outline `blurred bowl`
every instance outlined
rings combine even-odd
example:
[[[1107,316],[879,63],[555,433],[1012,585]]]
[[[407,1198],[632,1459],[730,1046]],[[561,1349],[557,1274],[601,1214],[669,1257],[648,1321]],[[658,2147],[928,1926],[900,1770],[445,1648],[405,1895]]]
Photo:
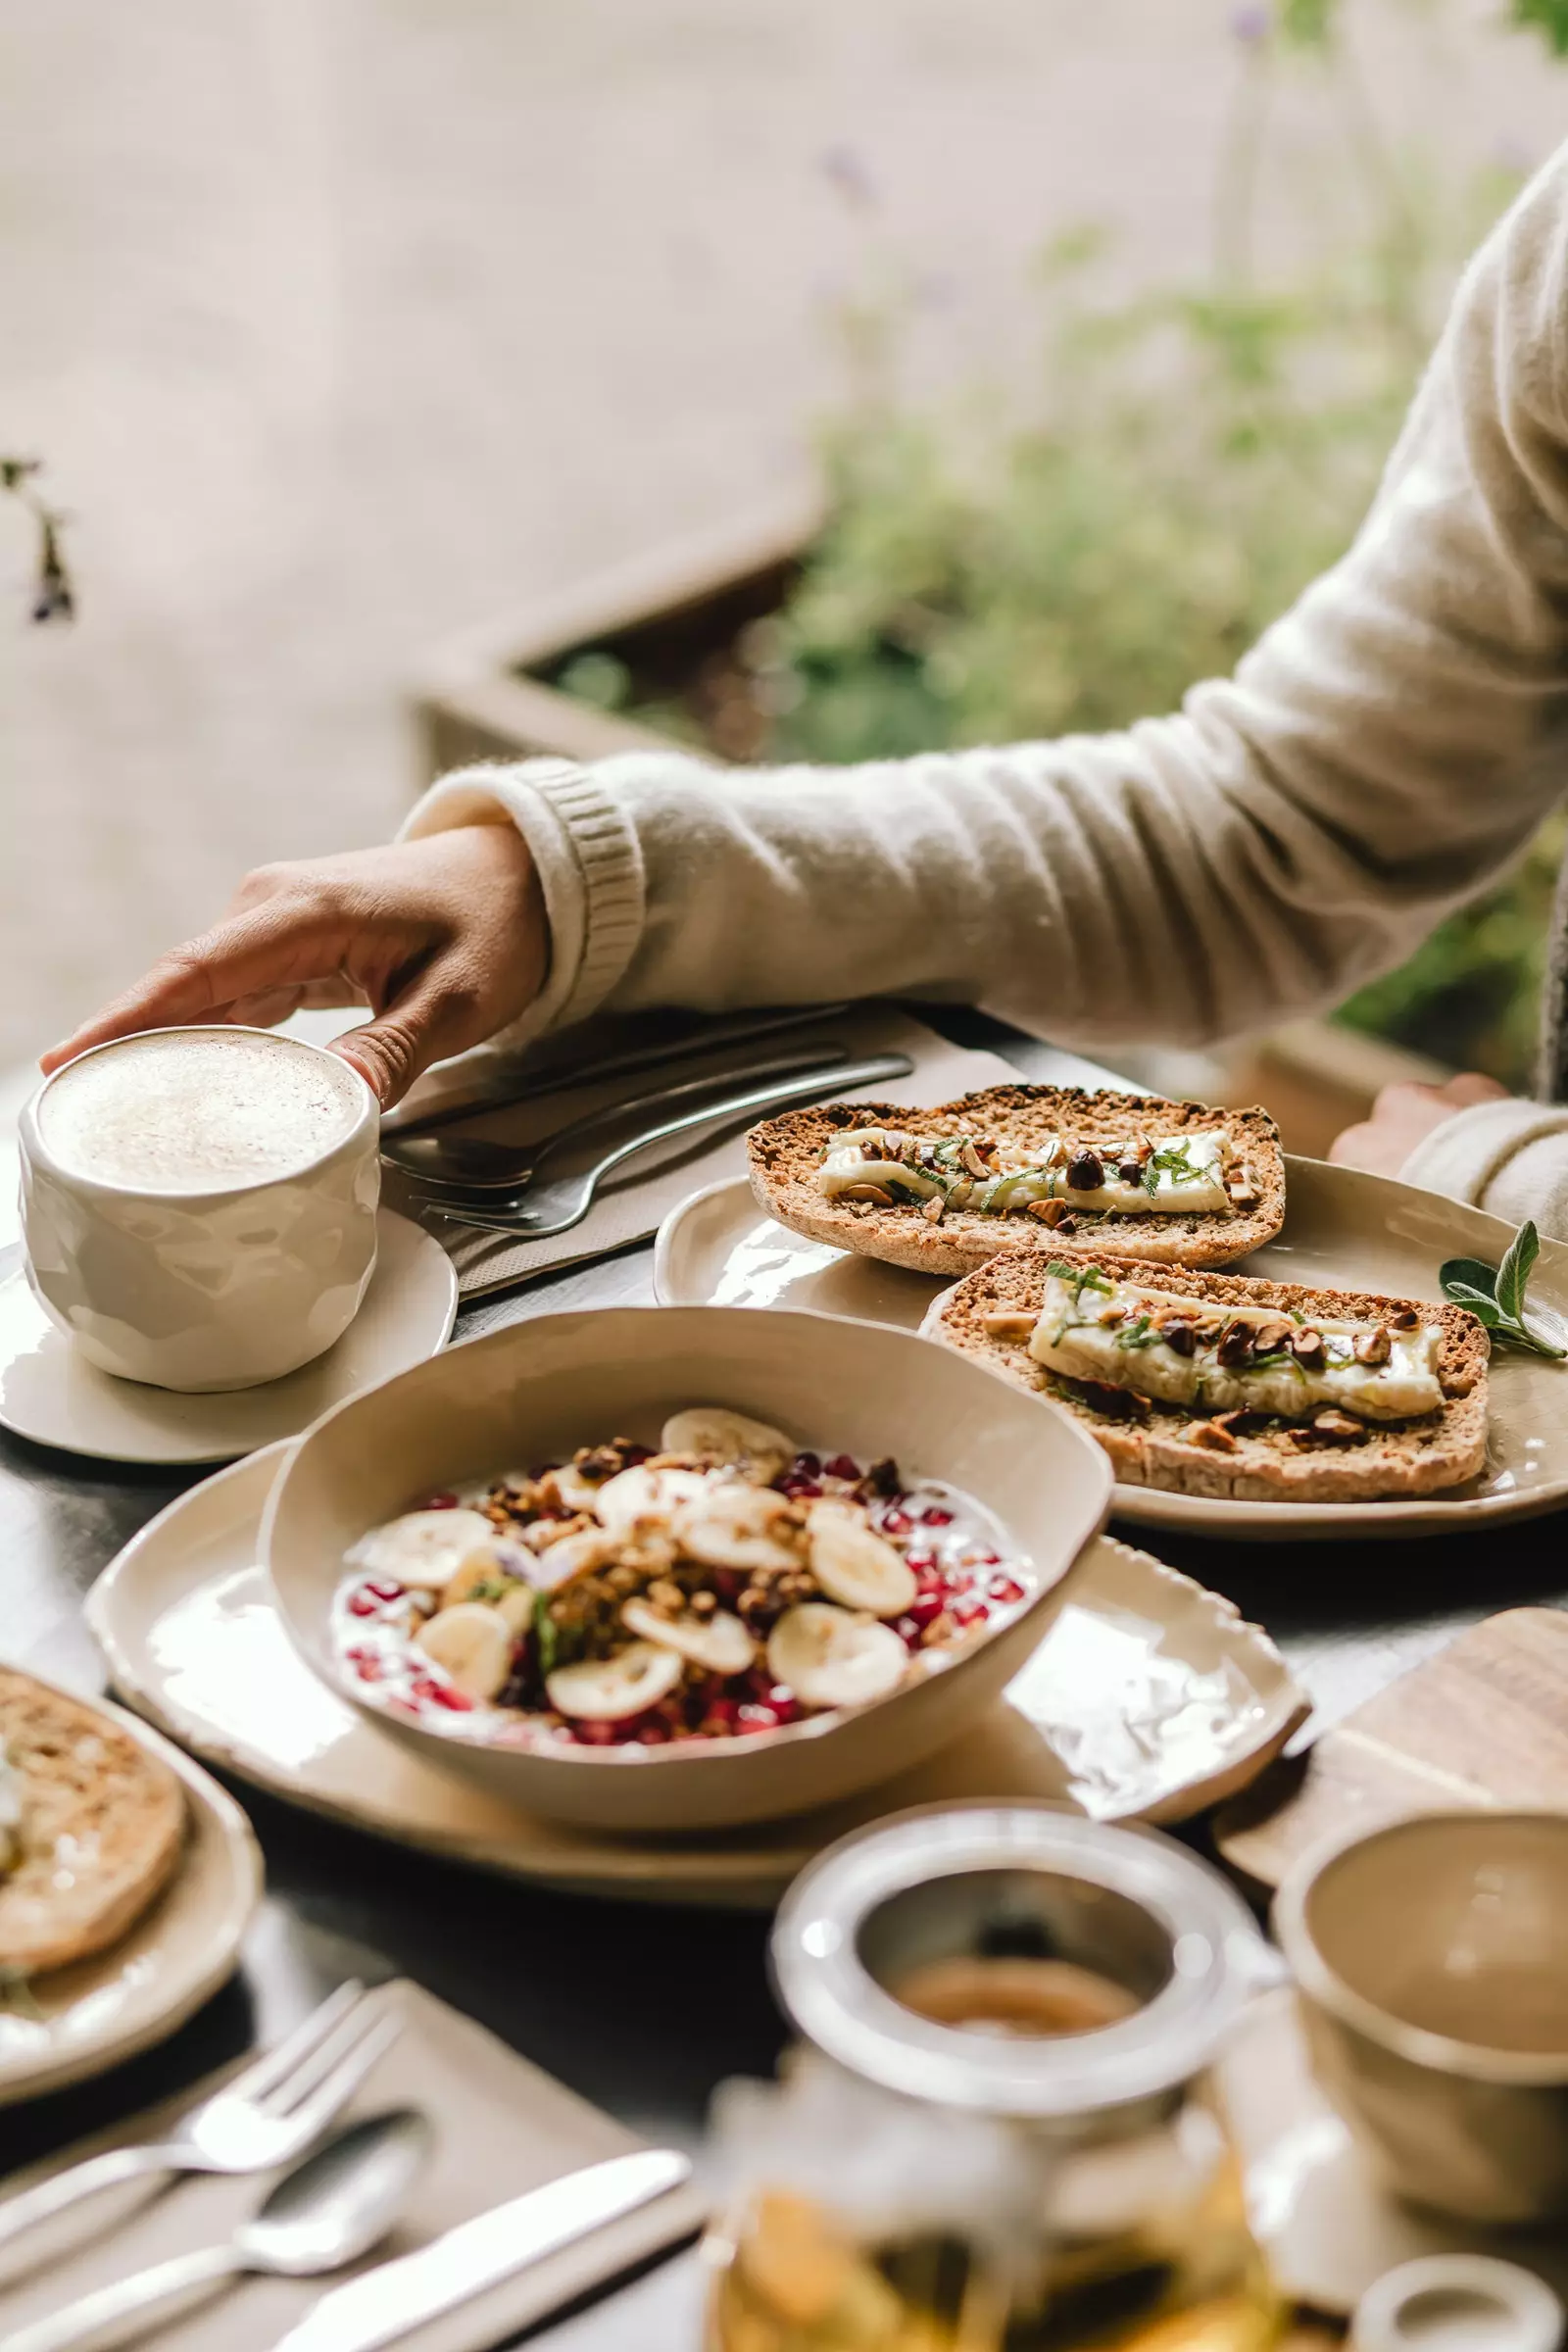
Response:
[[[1057,1615],[1071,1570],[1105,1521],[1112,1488],[1107,1457],[1077,1423],[965,1357],[896,1330],[812,1314],[713,1307],[625,1307],[559,1314],[518,1323],[435,1357],[339,1406],[307,1432],[279,1474],[263,1526],[263,1551],[290,1636],[318,1676],[393,1737],[529,1811],[604,1831],[705,1830],[790,1815],[836,1800],[904,1770],[951,1741],[994,1701]],[[1015,1616],[952,1651],[950,1661],[862,1709],[815,1716],[776,1731],[710,1741],[533,1751],[459,1739],[378,1708],[336,1657],[330,1621],[351,1544],[423,1496],[619,1435],[654,1444],[668,1413],[694,1403],[725,1405],[779,1426],[808,1446],[897,1458],[906,1474],[944,1480],[988,1507],[1026,1571],[1030,1596]]]

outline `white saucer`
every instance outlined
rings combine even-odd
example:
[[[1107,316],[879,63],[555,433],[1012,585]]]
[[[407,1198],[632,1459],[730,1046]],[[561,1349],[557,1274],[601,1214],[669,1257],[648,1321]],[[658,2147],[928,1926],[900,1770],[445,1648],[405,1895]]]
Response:
[[[1452,1494],[1366,1502],[1305,1503],[1212,1498],[1117,1484],[1112,1516],[1135,1525],[1226,1540],[1402,1539],[1534,1516],[1568,1505],[1568,1365],[1508,1351],[1493,1356],[1488,1379],[1488,1464],[1479,1478]],[[655,1291],[661,1304],[809,1309],[915,1330],[953,1279],[920,1274],[797,1236],[762,1213],[745,1178],[697,1191],[664,1220],[656,1243]],[[1438,1300],[1438,1270],[1446,1258],[1468,1255],[1496,1264],[1513,1237],[1502,1221],[1462,1203],[1365,1172],[1288,1155],[1288,1211],[1281,1235],[1229,1271],[1314,1287]],[[1568,1325],[1568,1244],[1544,1241],[1531,1286],[1531,1303]]]
[[[912,1804],[979,1798],[1052,1797],[1103,1819],[1183,1820],[1252,1781],[1304,1718],[1307,1702],[1271,1642],[1222,1599],[1142,1552],[1101,1538],[1079,1572],[1073,1598],[996,1708],[950,1749],[893,1782],[820,1813],[706,1838],[601,1837],[522,1813],[392,1739],[317,1679],[287,1639],[257,1559],[260,1516],[284,1449],[277,1446],[204,1481],[152,1521],[99,1577],[85,1610],[118,1692],[136,1710],[221,1769],[291,1802],[392,1839],[517,1877],[628,1899],[769,1907],[811,1854],[856,1827]]]
[[[184,1787],[190,1819],[184,1855],[169,1886],[121,1940],[91,1958],[32,1979],[26,1999],[0,2002],[0,2107],[106,2071],[173,2034],[230,1976],[262,1893],[262,1861],[248,1822],[240,1807],[192,1760],[136,1719],[107,1706],[108,1713],[170,1766]]]
[[[1217,2086],[1244,2171],[1249,2215],[1277,2284],[1288,2298],[1327,2314],[1346,2318],[1376,2279],[1398,2265],[1428,2255],[1452,2252],[1489,2253],[1536,2272],[1560,2293],[1568,2292],[1568,2245],[1561,2230],[1492,2232],[1403,2205],[1387,2190],[1311,2076],[1294,1991],[1287,1987],[1267,1993],[1252,2006],[1216,2066]]]
[[[194,1464],[228,1460],[298,1433],[339,1400],[436,1353],[450,1335],[458,1304],[458,1276],[444,1250],[420,1227],[384,1206],[378,1212],[378,1261],[360,1312],[344,1337],[321,1357],[285,1378],[253,1389],[215,1395],[186,1395],[115,1378],[93,1367],[44,1314],[20,1266],[0,1283],[0,1426],[38,1444],[109,1460],[146,1464]]]

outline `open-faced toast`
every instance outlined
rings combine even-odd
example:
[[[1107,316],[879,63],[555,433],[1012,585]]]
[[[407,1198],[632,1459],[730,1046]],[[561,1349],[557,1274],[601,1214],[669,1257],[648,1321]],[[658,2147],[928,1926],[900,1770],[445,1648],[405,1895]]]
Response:
[[[1465,1309],[1152,1265],[1123,1253],[1066,1256],[1041,1250],[1001,1254],[933,1303],[924,1334],[969,1354],[1079,1415],[1104,1448],[1123,1483],[1246,1501],[1351,1501],[1415,1496],[1458,1486],[1479,1473],[1485,1462],[1488,1336]],[[1068,1376],[1031,1350],[1073,1361],[1063,1298],[1089,1276],[1087,1314],[1106,1319],[1078,1340],[1083,1355],[1098,1348],[1118,1385]],[[1267,1402],[1283,1396],[1298,1411],[1222,1409],[1250,1387]],[[1331,1395],[1333,1364],[1313,1343],[1330,1326],[1333,1352],[1349,1354],[1338,1398]],[[1401,1394],[1414,1396],[1416,1379],[1431,1388],[1430,1410],[1398,1416]],[[1224,1331],[1233,1322],[1244,1335],[1223,1371]],[[1178,1402],[1172,1394],[1206,1381],[1212,1394]],[[1318,1395],[1301,1361],[1319,1367]],[[1182,1315],[1177,1301],[1197,1301],[1198,1313]],[[1170,1330],[1177,1348],[1156,1335]]]
[[[1050,1246],[1071,1254],[1105,1246],[1153,1263],[1204,1266],[1228,1263],[1269,1241],[1284,1223],[1285,1173],[1277,1127],[1261,1107],[1230,1111],[1145,1096],[1019,1084],[990,1088],[930,1108],[912,1109],[882,1102],[813,1105],[761,1122],[748,1137],[751,1179],[758,1201],[780,1223],[810,1238],[936,1276],[967,1273],[1004,1250]],[[871,1130],[909,1141],[900,1158],[873,1143],[878,1158],[846,1168],[846,1138]],[[1053,1165],[996,1181],[996,1165],[1054,1151]],[[1100,1171],[1098,1189],[1068,1182]],[[1180,1208],[1183,1191],[1210,1205]],[[1112,1197],[1133,1207],[1092,1205]],[[834,1192],[846,1173],[859,1180]],[[991,1196],[993,1207],[970,1205]]]
[[[162,1890],[179,1862],[185,1832],[185,1798],[175,1775],[112,1717],[13,1668],[0,1669],[0,1970],[27,1977],[82,1959],[117,1942]]]

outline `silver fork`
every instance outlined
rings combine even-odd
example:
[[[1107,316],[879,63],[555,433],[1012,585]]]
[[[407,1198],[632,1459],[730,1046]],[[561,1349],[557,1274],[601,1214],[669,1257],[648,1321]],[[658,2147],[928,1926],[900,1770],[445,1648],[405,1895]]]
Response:
[[[547,1239],[570,1229],[587,1217],[602,1181],[617,1166],[655,1145],[691,1130],[742,1119],[788,1103],[836,1097],[910,1074],[914,1064],[906,1054],[888,1054],[814,1069],[675,1110],[676,1101],[699,1093],[712,1097],[712,1081],[694,1082],[584,1119],[563,1130],[538,1152],[512,1198],[485,1192],[469,1192],[455,1184],[425,1187],[425,1212],[450,1222],[523,1239]],[[659,1100],[674,1112],[650,1126],[637,1123]]]
[[[167,2140],[110,2149],[0,2203],[0,2248],[98,2192],[139,2178],[189,2173],[247,2174],[270,2170],[300,2155],[330,2125],[401,2032],[401,2021],[372,2001],[360,1983],[345,1983],[290,2034],[179,2121]]]

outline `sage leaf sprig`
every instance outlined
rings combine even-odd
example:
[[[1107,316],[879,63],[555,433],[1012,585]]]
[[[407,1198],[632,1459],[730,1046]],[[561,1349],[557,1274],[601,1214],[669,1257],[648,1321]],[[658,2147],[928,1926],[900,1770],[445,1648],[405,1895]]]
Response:
[[[1568,1348],[1552,1343],[1525,1321],[1525,1303],[1528,1281],[1540,1252],[1540,1240],[1534,1221],[1526,1221],[1521,1227],[1495,1271],[1477,1258],[1457,1257],[1445,1262],[1440,1269],[1440,1284],[1446,1298],[1470,1310],[1487,1328],[1494,1345],[1503,1345],[1557,1360],[1568,1356]]]

